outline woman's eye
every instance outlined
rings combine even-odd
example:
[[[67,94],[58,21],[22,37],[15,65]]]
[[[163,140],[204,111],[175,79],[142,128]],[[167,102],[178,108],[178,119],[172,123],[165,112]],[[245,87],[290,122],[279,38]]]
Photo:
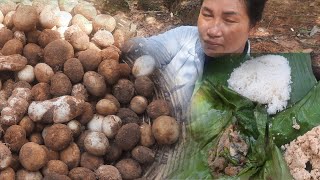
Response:
[[[205,17],[211,17],[211,14],[205,13],[201,14]]]
[[[230,19],[225,19],[226,22],[231,23],[237,23],[237,21]]]

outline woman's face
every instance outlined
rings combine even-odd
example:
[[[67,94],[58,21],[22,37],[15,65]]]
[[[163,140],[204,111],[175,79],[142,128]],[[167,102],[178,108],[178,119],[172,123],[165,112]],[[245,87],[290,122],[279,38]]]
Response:
[[[244,49],[251,29],[249,17],[246,10],[246,7],[243,0],[205,0],[203,2],[198,20],[198,28],[200,36],[202,46],[206,55],[213,57],[217,57],[225,54],[232,53],[242,53]]]

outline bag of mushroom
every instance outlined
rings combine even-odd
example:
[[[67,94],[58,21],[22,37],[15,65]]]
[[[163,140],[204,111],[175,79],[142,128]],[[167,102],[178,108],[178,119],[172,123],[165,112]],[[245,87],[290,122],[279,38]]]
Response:
[[[130,27],[130,23],[123,25],[124,18],[99,13],[91,3],[79,0],[22,0],[18,2],[11,0],[0,0],[0,162],[0,179],[34,179],[135,179],[142,178],[147,179],[162,178],[173,169],[167,163],[176,156],[171,152],[181,145],[181,124],[175,114],[170,96],[164,95],[159,78],[160,74],[154,73],[141,75],[132,73],[133,64],[122,61],[120,57],[121,53],[119,49],[127,39],[135,36],[135,31]]]

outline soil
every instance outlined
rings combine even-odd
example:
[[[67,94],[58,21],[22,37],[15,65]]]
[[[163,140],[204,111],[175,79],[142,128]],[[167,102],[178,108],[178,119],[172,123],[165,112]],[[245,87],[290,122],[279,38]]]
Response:
[[[263,19],[253,30],[250,37],[252,52],[257,53],[265,52],[269,53],[278,52],[302,52],[320,54],[320,0],[281,0],[268,0],[264,13]],[[122,11],[133,23],[137,24],[137,36],[143,36],[145,37],[155,35],[161,33],[178,26],[185,25],[190,25],[190,21],[178,17],[177,13],[171,13],[169,9],[164,5],[163,0],[156,0],[152,1],[152,4],[157,4],[156,10],[143,10],[139,5],[138,0],[127,0],[129,7],[129,11]],[[319,29],[316,33],[311,36],[311,32],[314,27],[318,27]],[[185,15],[187,17],[196,16],[191,13]],[[194,21],[191,25],[197,25]],[[187,11],[190,12],[196,12],[194,11]]]
[[[269,0],[264,13],[264,17],[260,24],[259,23],[251,35],[252,49],[253,52],[303,52],[310,53],[308,52],[320,53],[320,31],[310,37],[311,31],[316,25],[320,29],[320,0],[306,0],[302,1],[298,0],[285,0],[281,1],[275,0]]]

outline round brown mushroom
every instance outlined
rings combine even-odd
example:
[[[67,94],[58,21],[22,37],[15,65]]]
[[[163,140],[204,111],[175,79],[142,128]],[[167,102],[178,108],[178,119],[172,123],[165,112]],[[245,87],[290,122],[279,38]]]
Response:
[[[143,146],[148,147],[152,146],[155,142],[154,135],[153,137],[152,129],[151,125],[147,124],[148,123],[143,123],[140,127],[141,136],[140,140],[140,144]]]
[[[28,64],[32,65],[33,66],[34,66],[42,60],[43,54],[43,49],[39,46],[36,44],[32,43],[28,43],[25,47],[24,45],[23,53],[23,57],[24,56],[27,58],[28,62]]]
[[[68,59],[64,64],[64,73],[68,76],[72,83],[77,83],[81,82],[84,75],[84,70],[82,65],[80,61],[81,60],[79,60],[75,58],[70,58],[72,59]]]
[[[35,85],[34,85],[31,90],[32,94],[33,97],[35,101],[43,101],[47,100],[51,98],[50,89],[50,85],[46,83],[39,83]]]
[[[96,106],[96,109],[97,113],[105,116],[108,115],[114,115],[118,112],[118,108],[116,104],[112,101],[107,99],[102,99],[99,101],[98,102]]]
[[[12,159],[12,155],[10,149],[1,142],[0,143],[0,162],[1,160],[0,167],[1,172],[2,170],[7,168],[11,165]]]
[[[159,100],[155,100],[150,103],[147,108],[147,113],[150,118],[155,119],[160,116],[165,115],[170,115],[171,111],[170,107],[167,101],[162,99],[157,99]]]
[[[153,162],[155,158],[155,154],[150,148],[142,146],[138,146],[136,147],[131,151],[132,157],[140,163],[142,164],[151,163]]]
[[[70,95],[72,90],[72,84],[69,78],[64,73],[58,72],[52,76],[50,83],[51,84],[50,88],[50,92],[53,96],[57,97],[65,95]]]
[[[60,180],[71,180],[68,176],[64,175],[62,175],[55,173],[50,173],[46,175],[45,175],[43,179],[44,180],[55,180],[59,179]]]
[[[58,32],[54,30],[48,29],[44,29],[40,34],[38,38],[38,44],[43,48],[44,48],[50,43],[56,40],[61,39],[59,32]]]
[[[48,163],[47,155],[46,151],[38,144],[32,142],[28,142],[22,146],[20,151],[19,154],[19,158],[20,162],[24,168],[30,171],[37,171],[46,165],[47,161]]]
[[[135,112],[128,108],[121,108],[117,111],[119,112],[116,114],[122,121],[122,124],[132,123],[136,123],[139,124],[140,122],[140,120],[138,116]]]
[[[69,59],[74,57],[74,50],[71,44],[65,40],[59,39],[60,40],[56,40],[48,44],[44,49],[44,59],[45,63],[52,67],[54,70],[62,68],[64,63]]]
[[[107,152],[104,157],[104,158],[106,161],[106,162],[110,163],[114,162],[118,160],[122,154],[122,149],[115,143],[111,143],[110,146],[109,150]]]
[[[35,28],[38,21],[38,14],[36,10],[33,6],[25,5],[20,5],[17,9],[13,16],[13,23],[15,27],[16,28],[21,31],[30,31],[34,29]]]
[[[99,180],[100,179],[107,179],[118,180],[122,180],[122,179],[121,175],[119,171],[116,167],[109,165],[104,165],[100,166],[96,171],[96,174]]]
[[[107,151],[109,147],[109,142],[107,138],[104,133],[100,132],[95,132],[93,131],[88,133],[84,140],[84,146],[86,151],[92,154],[97,156],[101,156],[105,154]]]
[[[1,28],[0,31],[0,38],[1,36],[0,41],[0,49],[2,49],[5,43],[12,39],[13,39],[13,32],[9,29],[5,28]]]
[[[86,102],[83,105],[83,111],[82,116],[81,114],[78,118],[78,121],[83,125],[85,125],[93,118],[94,114],[94,108],[90,103]]]
[[[80,150],[77,144],[72,142],[69,146],[60,152],[60,160],[64,162],[68,167],[70,169],[72,169],[79,166],[80,160],[80,155],[81,157]]]
[[[27,31],[26,37],[27,35],[27,42],[32,43],[38,44],[38,37],[40,36],[41,32],[40,30],[33,30],[28,32]]]
[[[109,46],[102,50],[100,52],[102,59],[105,60],[109,59],[110,60],[114,60],[119,62],[120,52],[121,52],[120,49],[115,46],[111,45],[112,46]]]
[[[137,77],[134,83],[134,86],[137,93],[139,95],[149,98],[153,96],[154,88],[154,83],[146,76],[139,76],[141,77]]]
[[[35,123],[28,117],[30,116],[27,116],[23,117],[21,121],[19,123],[20,126],[25,130],[26,134],[26,136],[28,136],[33,132],[35,125]]]
[[[71,45],[73,46],[75,50],[81,51],[85,50],[89,47],[89,43],[90,41],[89,37],[85,32],[81,31],[80,31],[76,33],[74,33],[72,34],[70,40]]]
[[[115,137],[115,141],[116,143],[121,149],[126,150],[130,150],[134,148],[139,141],[140,139],[141,134],[139,128],[139,126],[135,123],[130,123],[123,125],[119,130]]]
[[[48,159],[48,161],[53,160],[59,160],[60,156],[59,158],[59,152],[55,151],[52,150],[47,148],[45,145],[41,145],[44,150],[46,151]]]
[[[92,71],[96,70],[101,62],[102,61],[101,56],[98,50],[92,49],[87,49],[87,50],[79,52],[79,54],[78,58],[82,64],[85,71]]]
[[[51,173],[56,173],[62,175],[68,175],[69,169],[68,171],[68,166],[63,162],[60,160],[50,160],[46,165],[42,170],[42,174],[45,176]]]
[[[118,62],[117,61],[109,60],[105,60],[101,62],[98,68],[98,73],[102,75],[103,75],[107,82],[107,83],[111,85],[114,84],[119,80],[120,76],[120,67]]]
[[[20,148],[26,143],[27,143],[26,134],[26,132],[24,128],[18,125],[11,125],[6,131],[4,135],[4,142],[8,144],[11,150],[11,151],[15,152],[19,152]]]
[[[120,73],[120,77],[123,78],[129,78],[129,77],[131,73],[131,69],[128,64],[124,63],[120,63],[119,65]]]
[[[72,141],[73,139],[72,135],[72,131],[66,125],[62,124],[55,124],[51,126],[46,130],[46,133],[44,137],[44,142],[47,147],[51,149],[56,151],[60,151],[68,147]]]
[[[1,50],[1,53],[6,56],[11,55],[18,54],[22,54],[23,50],[23,43],[17,39],[12,39],[6,42]]]
[[[52,77],[54,74],[54,72],[52,68],[48,65],[44,63],[39,63],[35,66],[34,70],[35,76],[38,82],[50,83],[50,81]]]
[[[142,173],[142,171],[141,167],[138,162],[132,159],[128,158],[129,159],[124,159],[120,161],[115,165],[116,167],[119,171],[123,179],[135,179],[141,177]]]
[[[129,108],[135,112],[135,113],[140,114],[144,113],[148,105],[148,101],[145,97],[141,96],[136,96],[131,100]]]
[[[15,171],[11,168],[10,167],[5,169],[1,171],[0,172],[0,179],[3,180],[11,180],[15,179]]]
[[[91,94],[98,97],[104,96],[106,93],[107,87],[103,76],[93,71],[89,71],[84,74],[83,83],[90,94]]]
[[[179,126],[176,120],[173,118],[169,116],[161,116],[159,117],[153,121],[152,127],[152,131],[155,138],[159,145],[160,144],[169,144],[169,145],[174,143],[178,140],[180,132],[179,131]]]
[[[29,137],[29,141],[32,142],[33,142],[37,144],[42,145],[44,141],[42,135],[39,133],[36,132],[32,133]]]
[[[117,98],[120,103],[124,104],[128,104],[130,102],[134,95],[134,90],[135,92],[134,86],[132,82],[126,79],[120,79],[113,87],[113,95]]]
[[[85,177],[86,180],[96,180],[96,178],[95,173],[90,170],[90,169],[83,167],[78,167],[71,169],[68,176],[72,179],[74,180],[83,179]]]
[[[82,153],[80,162],[80,166],[83,167],[87,168],[91,170],[95,170],[99,168],[100,166],[104,164],[104,160],[103,157],[99,156],[96,156],[91,154],[87,152],[83,152],[85,153]]]
[[[16,179],[18,180],[22,179],[26,179],[26,177],[27,177],[33,180],[43,180],[43,178],[42,174],[38,171],[30,171],[23,169],[19,169],[16,173]]]

